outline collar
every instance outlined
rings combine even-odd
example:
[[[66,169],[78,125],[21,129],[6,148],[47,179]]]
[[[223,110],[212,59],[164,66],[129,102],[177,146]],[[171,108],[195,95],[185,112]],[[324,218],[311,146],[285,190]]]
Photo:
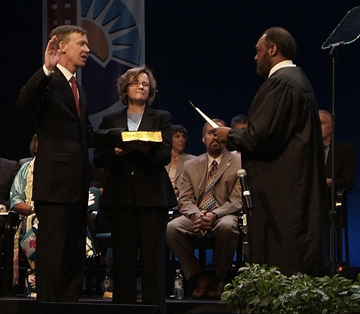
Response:
[[[273,73],[281,68],[288,67],[296,67],[296,65],[292,63],[294,62],[291,60],[286,60],[282,61],[278,63],[272,67],[269,73],[269,77],[268,75],[269,78]]]
[[[60,70],[67,80],[68,81],[70,80],[73,75],[76,79],[76,73],[72,74],[71,72],[61,65],[59,64],[57,64],[57,68]]]
[[[216,160],[218,164],[219,166],[223,155],[224,154],[222,154],[216,158],[215,159],[213,158],[207,153],[208,168],[210,167],[214,159],[215,160]]]

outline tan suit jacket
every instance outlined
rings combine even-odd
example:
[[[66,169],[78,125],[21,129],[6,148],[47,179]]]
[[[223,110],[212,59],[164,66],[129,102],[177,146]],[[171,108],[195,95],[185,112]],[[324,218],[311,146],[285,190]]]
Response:
[[[215,176],[215,182],[213,190],[214,196],[219,207],[218,207],[212,211],[220,218],[226,215],[237,214],[242,206],[242,201],[241,188],[237,178],[237,171],[240,165],[240,157],[225,150],[220,163],[219,168]],[[205,153],[197,157],[186,162],[184,166],[183,174],[180,186],[179,205],[180,213],[188,217],[189,215],[200,211],[198,206],[199,206],[202,200],[206,182],[208,164],[207,159],[207,154]]]

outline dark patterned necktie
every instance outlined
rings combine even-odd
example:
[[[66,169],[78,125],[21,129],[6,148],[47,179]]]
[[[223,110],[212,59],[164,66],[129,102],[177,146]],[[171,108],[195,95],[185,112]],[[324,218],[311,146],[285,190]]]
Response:
[[[73,75],[70,80],[70,81],[76,104],[76,107],[79,118],[80,116],[80,105],[78,91],[77,82],[75,77]]]
[[[201,203],[200,208],[201,210],[210,211],[216,207],[216,201],[213,194],[213,188],[215,180],[215,175],[218,169],[218,163],[214,159],[208,171],[208,175],[203,199]]]

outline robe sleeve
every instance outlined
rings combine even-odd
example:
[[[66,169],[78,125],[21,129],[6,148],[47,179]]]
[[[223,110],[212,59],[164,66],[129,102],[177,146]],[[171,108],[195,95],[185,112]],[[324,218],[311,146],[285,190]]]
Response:
[[[306,118],[301,116],[301,113],[305,111],[291,105],[295,103],[300,103],[299,98],[304,96],[297,88],[284,78],[277,77],[275,78],[269,78],[262,86],[257,93],[254,99],[249,112],[249,125],[248,129],[244,130],[231,129],[228,135],[228,144],[233,148],[243,153],[247,156],[263,159],[270,159],[283,151],[292,137],[293,139],[300,122]]]

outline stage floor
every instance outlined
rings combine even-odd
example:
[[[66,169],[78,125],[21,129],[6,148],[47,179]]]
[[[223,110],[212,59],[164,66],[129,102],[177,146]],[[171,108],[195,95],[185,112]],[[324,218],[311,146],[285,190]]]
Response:
[[[155,306],[147,306],[139,304],[135,305],[113,305],[110,299],[96,298],[81,298],[78,303],[50,303],[38,304],[34,298],[26,298],[22,296],[17,297],[0,297],[0,314],[37,314],[41,313],[58,314],[74,314],[86,314],[118,313],[125,314],[129,313],[142,314],[150,314],[160,313]],[[166,301],[167,309],[167,314],[180,314],[203,313],[234,313],[227,310],[225,304],[220,301],[185,299],[181,300],[169,299]]]

